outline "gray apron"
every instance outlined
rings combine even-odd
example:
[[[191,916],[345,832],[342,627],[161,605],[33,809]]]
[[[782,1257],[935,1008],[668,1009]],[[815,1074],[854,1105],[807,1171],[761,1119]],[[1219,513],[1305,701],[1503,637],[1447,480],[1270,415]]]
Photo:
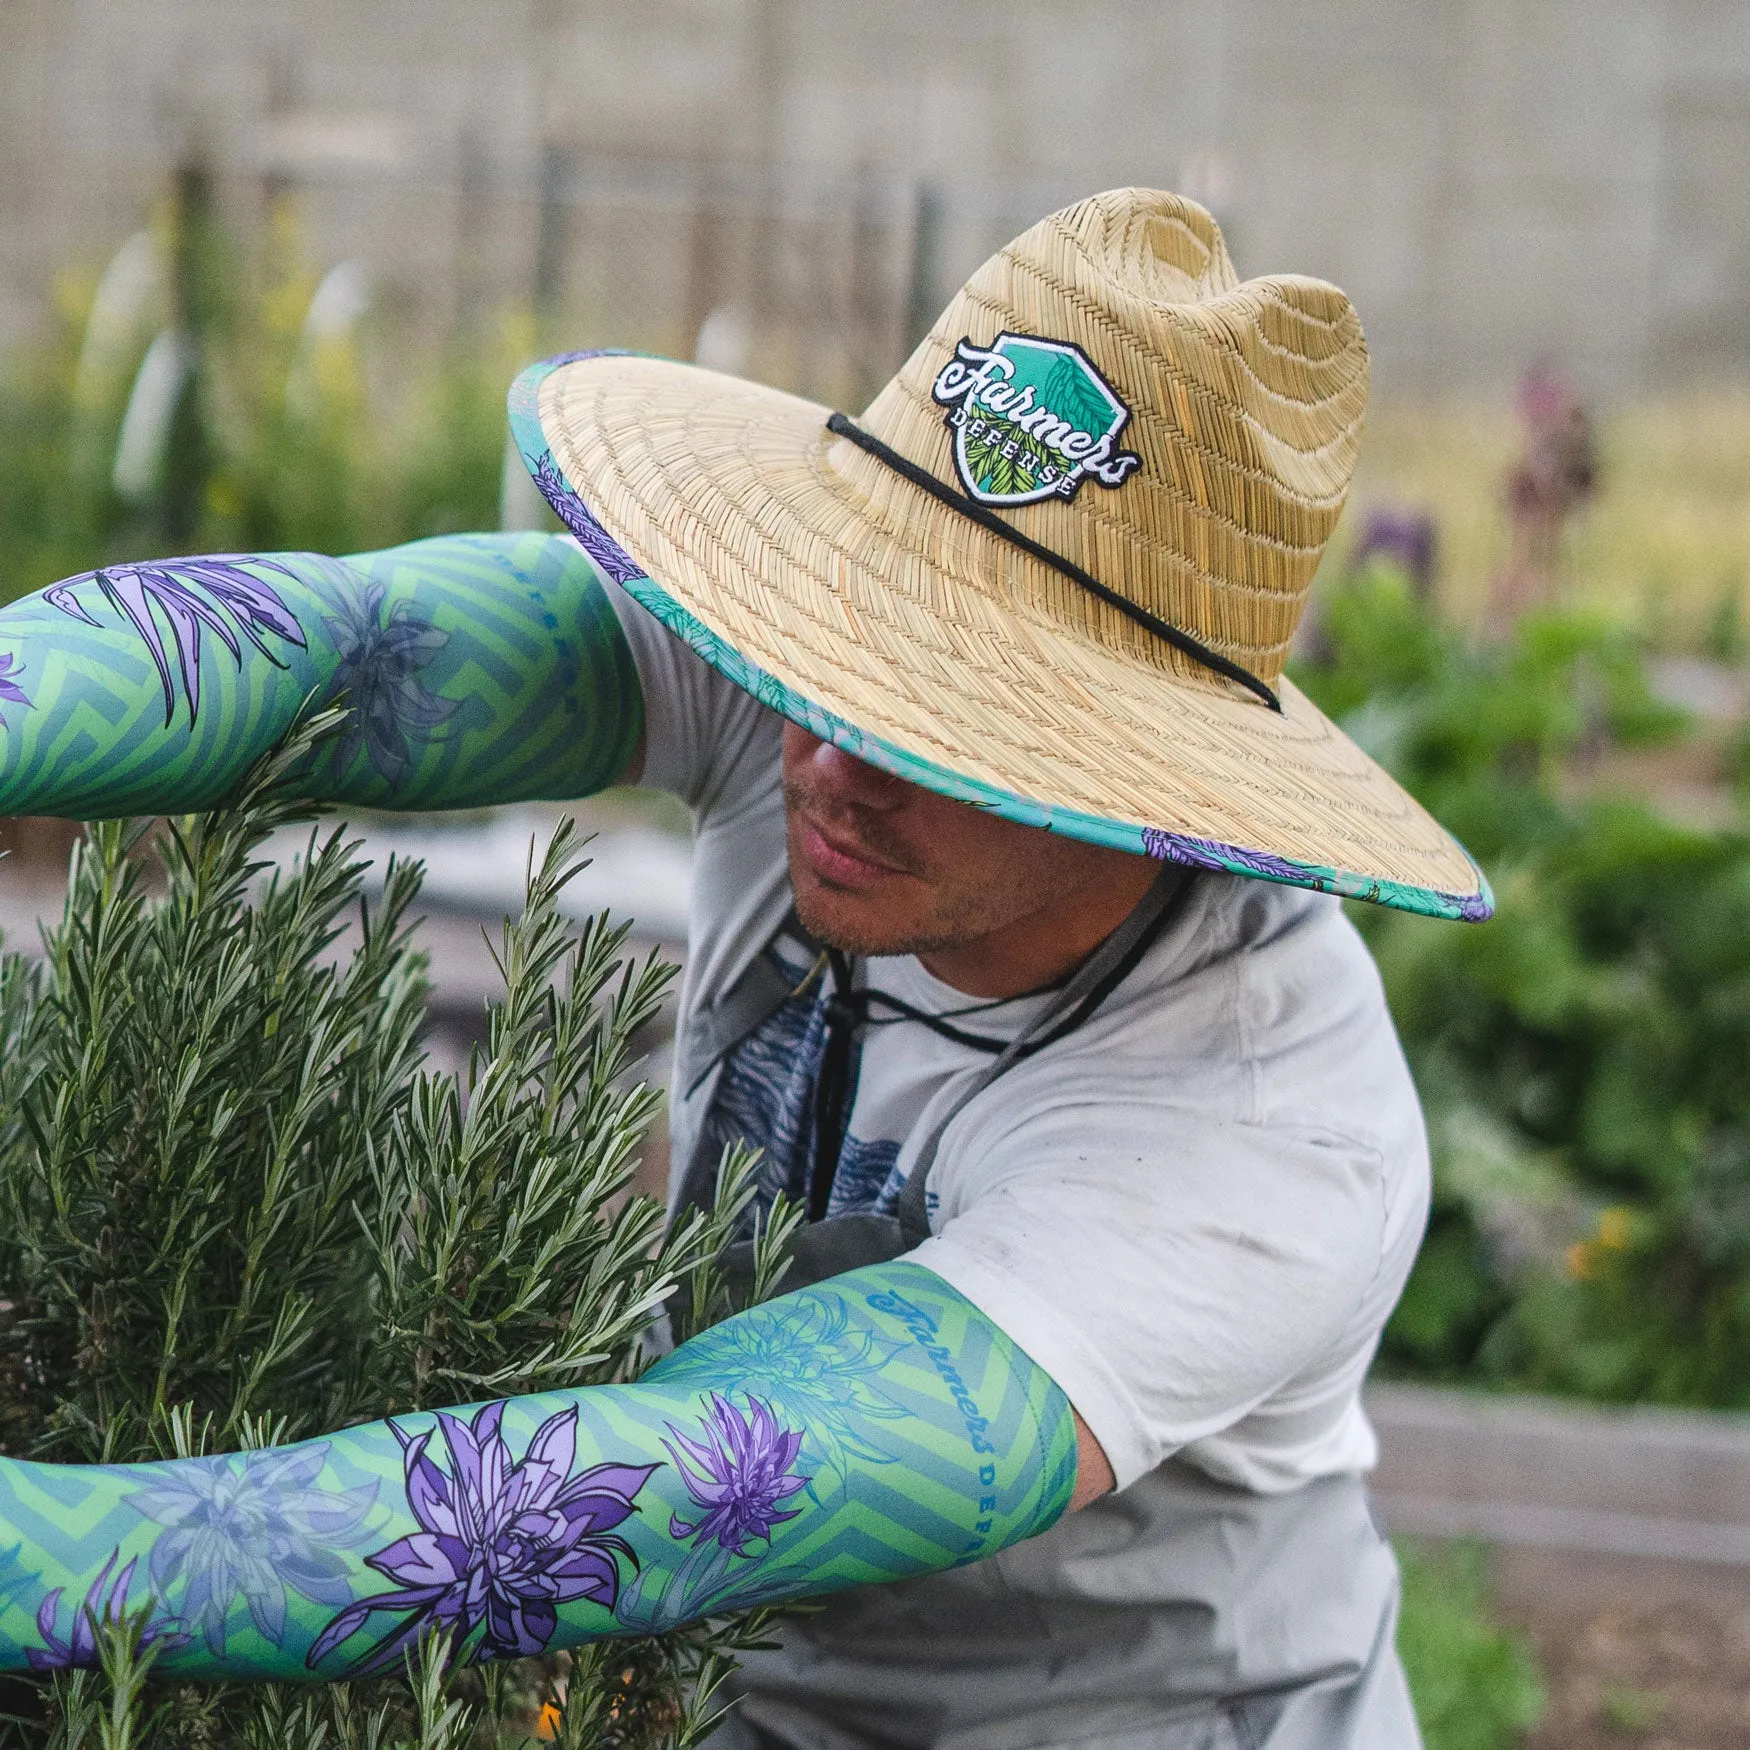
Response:
[[[1395,1645],[1399,1584],[1395,1559],[1357,1475],[1327,1477],[1285,1494],[1265,1495],[1222,1484],[1175,1457],[1147,1476],[1063,1519],[1048,1532],[964,1569],[836,1594],[785,1627],[781,1647],[747,1655],[726,1690],[737,1702],[714,1739],[721,1750],[1332,1750],[1417,1750],[1421,1741]],[[797,1235],[784,1290],[908,1252],[928,1235],[926,1184],[946,1125],[1024,1053],[1024,1045],[1082,1002],[1162,920],[1184,890],[1163,878],[1149,898],[976,1081],[925,1142],[893,1216],[855,1213],[812,1223]],[[763,956],[715,1008],[686,1054],[695,1064],[719,1059],[791,993]],[[716,1169],[700,1150],[687,1165],[681,1200],[708,1203]]]

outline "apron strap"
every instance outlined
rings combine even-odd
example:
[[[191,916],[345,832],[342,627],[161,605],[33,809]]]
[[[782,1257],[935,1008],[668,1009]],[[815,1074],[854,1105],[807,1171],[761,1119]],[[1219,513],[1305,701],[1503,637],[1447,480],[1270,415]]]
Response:
[[[796,981],[777,962],[769,946],[758,955],[717,1002],[690,1019],[677,1081],[687,1095],[691,1095],[711,1071],[738,1045],[798,991]],[[778,933],[793,933],[787,924]]]
[[[689,1097],[728,1055],[811,981],[814,971],[805,976],[800,987],[778,962],[772,948],[779,936],[791,935],[813,946],[793,907],[770,941],[715,1003],[691,1019],[676,1048],[680,1068],[675,1085]],[[691,1205],[707,1211],[713,1208],[718,1162],[708,1146],[706,1127],[702,1124],[682,1181],[677,1209]]]
[[[945,1131],[966,1106],[1014,1065],[1082,1026],[1140,961],[1182,907],[1194,884],[1195,870],[1164,862],[1153,883],[1128,917],[1093,952],[1024,1029],[981,1071],[936,1123],[922,1144],[894,1211],[906,1251],[929,1237],[928,1182]],[[691,1022],[682,1050],[681,1086],[691,1093],[719,1062],[810,981],[813,971],[799,988],[779,967],[768,945],[717,1002]],[[713,1207],[718,1163],[709,1149],[707,1126],[702,1125],[683,1179],[677,1207],[695,1206],[707,1210]],[[792,909],[778,932],[813,943]]]

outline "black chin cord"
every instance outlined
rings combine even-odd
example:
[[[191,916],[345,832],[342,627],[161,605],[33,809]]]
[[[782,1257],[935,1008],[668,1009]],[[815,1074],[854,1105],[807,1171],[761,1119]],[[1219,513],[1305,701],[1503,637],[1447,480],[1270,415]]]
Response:
[[[827,429],[859,447],[894,472],[985,529],[1054,570],[1204,668],[1247,689],[1280,715],[1283,709],[1279,695],[1260,678],[1181,629],[1166,622],[1090,574],[1085,569],[1028,536],[976,500],[952,488],[851,421],[843,413],[833,412],[827,420]]]
[[[824,1007],[825,1037],[813,1108],[813,1147],[807,1197],[809,1221],[819,1221],[827,1215],[847,1128],[857,1029],[871,1023],[870,1009],[878,1004],[891,1011],[891,1021],[913,1020],[943,1038],[996,1057],[1012,1052],[1011,1061],[1022,1061],[1080,1028],[1139,964],[1174,915],[1191,882],[1186,871],[1166,868],[1137,910],[1147,915],[1126,920],[1135,937],[1123,945],[1117,939],[1125,925],[1090,955],[1077,977],[1094,977],[1065,1015],[1038,1035],[1019,1044],[967,1032],[946,1020],[878,990],[853,988],[854,962],[840,950],[827,948],[824,956],[831,983]],[[1075,983],[1073,978],[1010,998],[1001,998],[960,1013],[978,1012]],[[1116,955],[1102,971],[1094,965],[1103,952]]]
[[[850,1073],[857,1027],[866,1008],[854,1000],[852,962],[839,949],[827,948],[826,956],[831,985],[825,1005],[825,1037],[814,1102],[814,1145],[808,1191],[808,1220],[817,1222],[825,1217],[842,1151],[850,1086]]]

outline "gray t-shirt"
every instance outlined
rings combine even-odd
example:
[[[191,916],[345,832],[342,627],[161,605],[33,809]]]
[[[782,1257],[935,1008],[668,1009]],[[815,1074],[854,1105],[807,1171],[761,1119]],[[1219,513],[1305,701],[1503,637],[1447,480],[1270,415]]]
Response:
[[[1430,1173],[1421,1112],[1370,956],[1334,899],[1261,881],[1206,874],[1148,955],[1082,1028],[1011,1069],[948,1125],[930,1178],[931,1237],[912,1255],[977,1305],[1055,1379],[1101,1443],[1122,1488],[1177,1453],[1219,1479],[1267,1493],[1319,1476],[1369,1469],[1377,1453],[1358,1390],[1421,1240]],[[695,873],[680,1026],[716,1000],[778,933],[791,907],[779,765],[782,723],[616,590],[613,597],[642,678],[648,728],[644,781],[686,800],[696,823]],[[866,1030],[832,1209],[890,1207],[923,1137],[991,1058],[913,1022]],[[819,1014],[799,1000],[695,1088],[676,1088],[670,1117],[677,1177],[701,1133],[742,1131],[779,1161],[796,1142],[819,1039]],[[935,1015],[965,1008],[971,1000],[935,979],[911,956],[868,962],[867,984]],[[986,1010],[964,1024],[987,1037],[1009,1037],[1030,1018],[1036,997]]]

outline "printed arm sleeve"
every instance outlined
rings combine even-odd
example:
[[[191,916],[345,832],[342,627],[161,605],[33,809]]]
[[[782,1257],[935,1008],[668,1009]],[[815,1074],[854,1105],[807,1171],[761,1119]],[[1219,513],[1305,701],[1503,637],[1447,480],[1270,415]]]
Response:
[[[719,1612],[960,1566],[1047,1529],[1067,1508],[1075,1482],[1076,1434],[1070,1404],[1049,1377],[964,1298],[928,1270],[904,1261],[861,1269],[739,1315],[681,1347],[636,1383],[549,1393],[448,1412],[410,1414],[284,1448],[132,1466],[59,1466],[0,1459],[0,1670],[95,1664],[99,1623],[139,1617],[169,1672],[208,1678],[336,1678],[392,1669],[432,1629],[448,1633],[466,1658],[521,1657],[618,1634],[654,1632]]]
[[[90,818],[199,811],[222,800],[250,764],[282,737],[306,698],[347,700],[352,714],[309,778],[310,793],[332,803],[433,810],[585,795],[617,781],[643,729],[643,704],[631,655],[593,563],[562,535],[454,535],[338,560],[308,553],[206,556],[110,566],[66,581],[0,609],[0,812]]]

